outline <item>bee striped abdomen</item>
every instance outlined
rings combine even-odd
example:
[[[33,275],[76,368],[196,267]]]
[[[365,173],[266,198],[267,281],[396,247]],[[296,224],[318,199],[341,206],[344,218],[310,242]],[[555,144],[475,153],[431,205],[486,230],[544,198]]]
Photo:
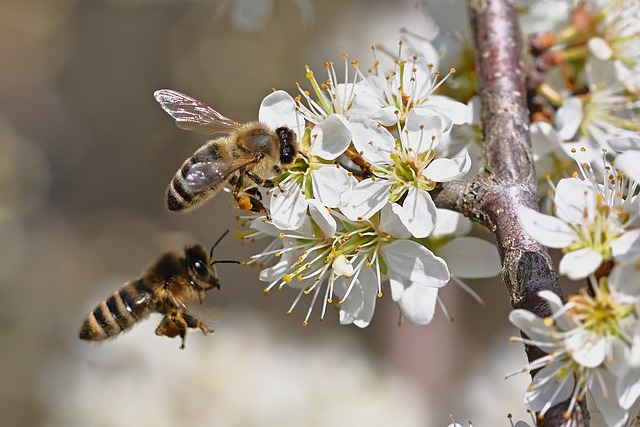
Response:
[[[87,316],[82,325],[79,335],[80,339],[95,341],[100,341],[116,335],[132,326],[139,320],[149,315],[154,308],[151,303],[152,299],[152,294],[142,279],[128,283],[105,300],[99,303]]]
[[[227,155],[219,145],[219,140],[214,140],[207,143],[201,147],[189,158],[183,163],[180,169],[176,172],[167,189],[166,196],[166,204],[169,210],[174,211],[187,211],[194,208],[200,203],[208,198],[213,190],[194,189],[189,187],[187,183],[187,177],[193,165],[197,163],[205,163],[219,160]]]

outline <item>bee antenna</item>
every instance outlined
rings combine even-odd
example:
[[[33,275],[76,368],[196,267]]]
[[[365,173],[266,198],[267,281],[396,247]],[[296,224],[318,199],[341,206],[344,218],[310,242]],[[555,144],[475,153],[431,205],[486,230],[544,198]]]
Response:
[[[224,237],[228,234],[229,230],[228,228],[217,240],[213,245],[211,248],[210,253],[210,259],[214,258],[213,257],[213,252],[214,250]]]
[[[222,263],[228,263],[239,264],[243,264],[239,261],[235,260],[216,260],[211,263],[211,265]]]

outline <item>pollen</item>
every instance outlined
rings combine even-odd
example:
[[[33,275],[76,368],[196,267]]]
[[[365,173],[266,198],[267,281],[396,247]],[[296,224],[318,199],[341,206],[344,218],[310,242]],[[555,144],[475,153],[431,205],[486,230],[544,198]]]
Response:
[[[383,296],[383,291],[382,293],[381,291],[377,293],[377,297],[380,298]]]

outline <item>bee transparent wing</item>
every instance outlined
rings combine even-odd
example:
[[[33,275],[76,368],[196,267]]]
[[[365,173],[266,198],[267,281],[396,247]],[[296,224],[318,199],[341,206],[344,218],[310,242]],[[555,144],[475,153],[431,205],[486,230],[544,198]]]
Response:
[[[202,102],[176,91],[164,89],[154,92],[155,99],[168,114],[175,119],[176,123],[179,128],[203,134],[228,133],[241,127],[241,124],[225,116]]]
[[[196,162],[190,165],[184,176],[184,182],[191,191],[196,192],[203,191],[217,186],[224,182],[233,173],[239,169],[257,161],[252,157],[243,157],[224,160],[216,160],[208,162]]]

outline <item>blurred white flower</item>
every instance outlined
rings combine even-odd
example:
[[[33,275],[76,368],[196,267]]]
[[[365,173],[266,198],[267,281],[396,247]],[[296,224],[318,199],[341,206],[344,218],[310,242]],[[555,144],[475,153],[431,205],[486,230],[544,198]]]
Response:
[[[572,96],[565,99],[555,115],[555,124],[559,135],[564,142],[574,142],[591,149],[589,152],[596,156],[600,148],[611,150],[608,140],[616,138],[638,138],[640,128],[636,120],[632,119],[631,111],[636,105],[634,97],[629,96],[622,85],[618,83],[608,84],[600,83],[593,86],[588,94],[581,96]]]
[[[241,31],[252,31],[264,29],[267,21],[273,12],[274,0],[222,0],[216,11],[216,15],[220,16],[227,12],[232,26]],[[309,25],[313,22],[315,14],[311,0],[290,0],[299,10],[301,16],[301,20],[304,25]]]
[[[372,359],[354,339],[338,330],[327,334],[318,333],[311,337],[291,336],[269,320],[247,310],[237,314],[228,313],[216,327],[216,335],[193,340],[186,351],[179,350],[173,341],[159,339],[154,335],[155,322],[145,322],[115,341],[99,345],[73,342],[65,353],[49,352],[43,376],[38,385],[39,402],[46,418],[43,424],[49,427],[88,426],[117,427],[132,425],[143,427],[204,426],[249,426],[272,427],[315,424],[338,426],[387,426],[395,424],[418,427],[428,425],[429,400],[415,384]]]

